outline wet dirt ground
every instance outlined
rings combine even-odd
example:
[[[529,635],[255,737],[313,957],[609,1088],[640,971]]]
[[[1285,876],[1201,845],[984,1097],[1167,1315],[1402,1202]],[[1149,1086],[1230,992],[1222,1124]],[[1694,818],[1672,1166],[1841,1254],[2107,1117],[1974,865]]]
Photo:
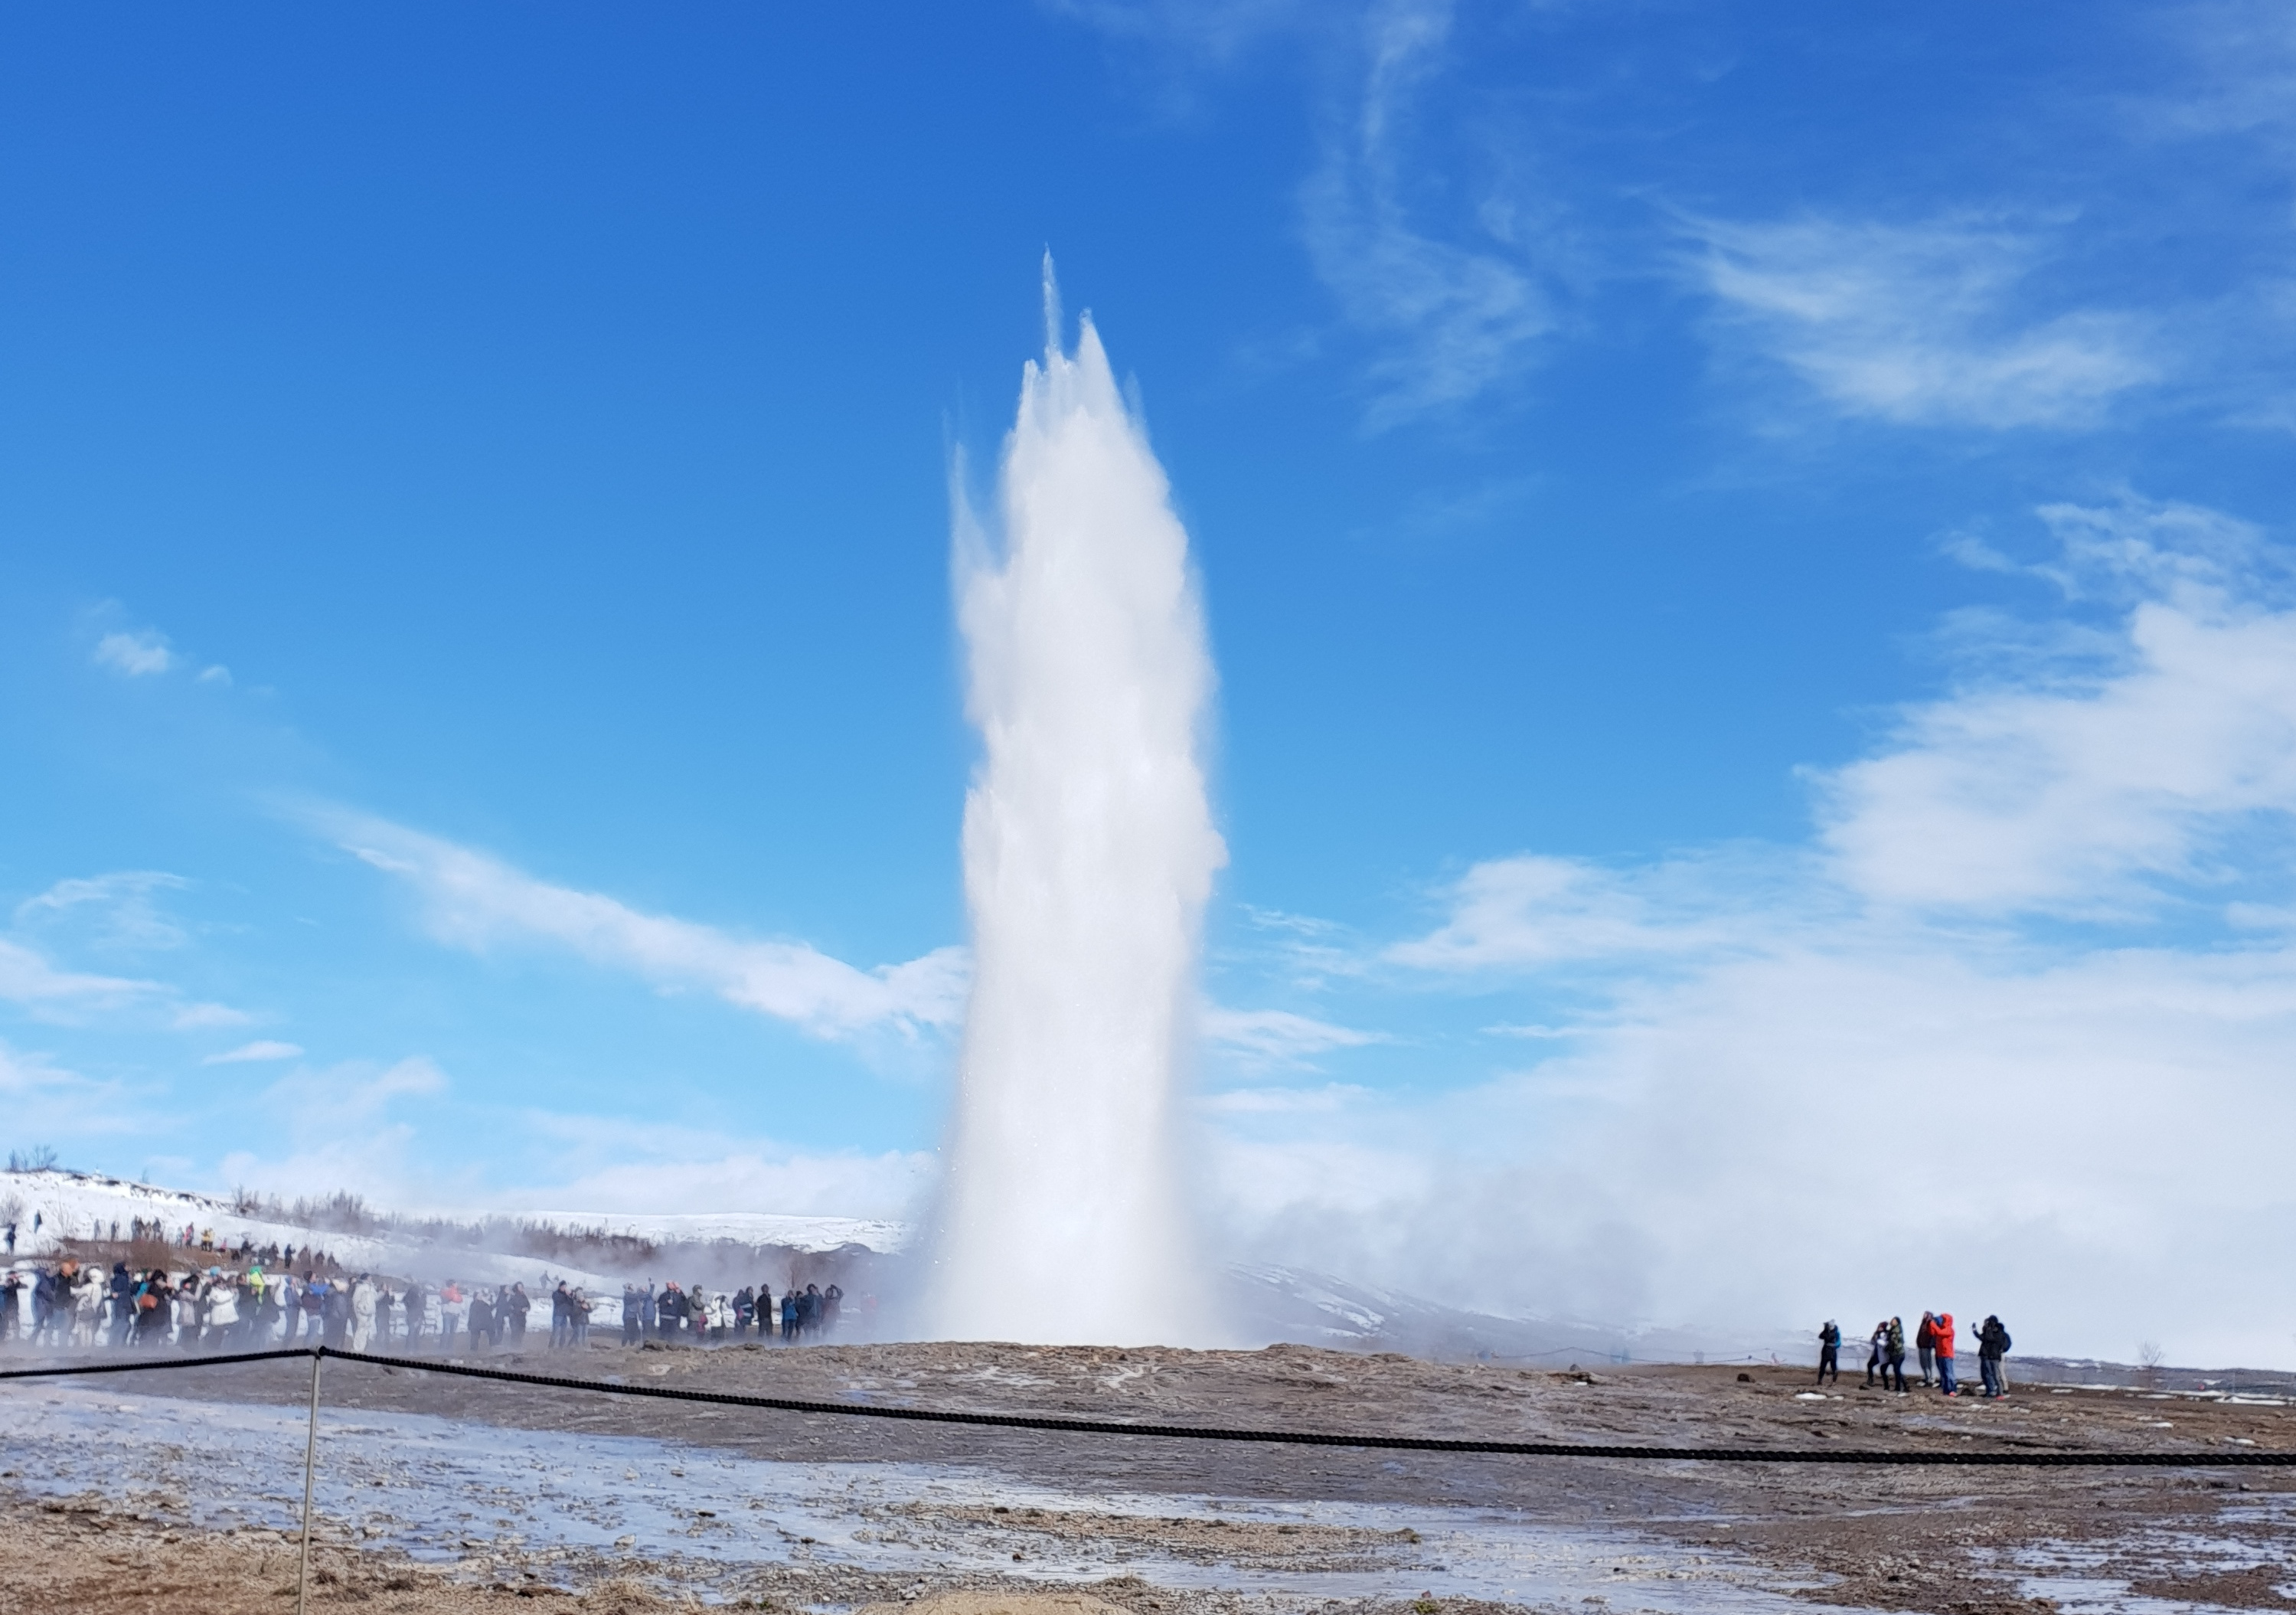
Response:
[[[325,1374],[321,1537],[335,1577],[320,1602],[419,1611],[431,1596],[574,1595],[611,1601],[684,1598],[824,1609],[909,1599],[948,1589],[1080,1587],[1135,1610],[1687,1609],[1849,1607],[1971,1611],[2296,1608],[2296,1476],[2207,1464],[2227,1454],[2296,1450],[2286,1404],[2144,1389],[2021,1388],[2001,1403],[1811,1386],[1805,1370],[1648,1366],[1559,1372],[1279,1349],[1233,1353],[931,1345],[529,1353],[499,1365],[589,1379],[877,1405],[1390,1434],[1784,1448],[2168,1452],[2203,1461],[2177,1471],[1739,1464],[1538,1459],[1059,1435],[721,1408],[493,1383],[330,1361]],[[83,1608],[84,1599],[38,1566],[82,1564],[89,1544],[183,1567],[240,1562],[298,1506],[305,1365],[291,1363],[0,1389],[0,1609]],[[202,1523],[166,1479],[212,1490],[218,1447],[266,1471],[269,1502]],[[202,1406],[239,1421],[179,1444],[172,1470],[140,1449],[111,1453],[112,1425],[190,1428]],[[365,1464],[400,1504],[361,1516],[343,1489]],[[434,1492],[492,1499],[441,1513]],[[559,1494],[556,1514],[524,1494]]]

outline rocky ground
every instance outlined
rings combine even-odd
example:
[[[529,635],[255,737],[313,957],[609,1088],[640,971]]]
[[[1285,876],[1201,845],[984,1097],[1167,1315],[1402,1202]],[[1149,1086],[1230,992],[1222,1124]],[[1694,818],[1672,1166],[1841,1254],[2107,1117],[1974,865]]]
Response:
[[[690,1596],[796,1609],[906,1602],[954,1589],[1006,1599],[1068,1586],[1130,1610],[1470,1610],[1459,1560],[1511,1532],[1544,1533],[1518,1607],[1675,1610],[1820,1603],[1891,1610],[1984,1611],[2295,1606],[2296,1474],[2207,1465],[2210,1456],[2296,1449],[2289,1405],[2160,1389],[2021,1388],[2002,1403],[1833,1388],[1816,1400],[1805,1370],[1642,1366],[1553,1372],[1277,1348],[1235,1353],[933,1345],[531,1353],[502,1365],[576,1377],[845,1402],[1267,1428],[1721,1447],[2178,1453],[2204,1462],[2170,1471],[1621,1463],[1096,1438],[783,1414],[512,1386],[335,1362],[324,1371],[329,1418],[371,1417],[365,1439],[387,1450],[401,1415],[486,1428],[491,1445],[642,1438],[659,1446],[623,1472],[628,1489],[688,1485],[678,1453],[813,1466],[814,1476],[898,1472],[914,1483],[844,1502],[834,1554],[785,1521],[771,1553],[689,1563],[683,1537],[739,1545],[723,1504],[688,1510],[676,1542],[535,1552],[511,1535],[360,1545],[343,1511],[324,1515],[317,1604],[416,1611],[550,1596],[570,1610],[643,1610]],[[96,1588],[144,1587],[200,1609],[280,1609],[294,1560],[275,1529],[198,1529],[184,1511],[102,1484],[41,1496],[38,1452],[6,1443],[6,1415],[23,1383],[0,1390],[0,1608],[79,1609]],[[308,1384],[301,1364],[134,1375],[135,1395],[292,1409]]]

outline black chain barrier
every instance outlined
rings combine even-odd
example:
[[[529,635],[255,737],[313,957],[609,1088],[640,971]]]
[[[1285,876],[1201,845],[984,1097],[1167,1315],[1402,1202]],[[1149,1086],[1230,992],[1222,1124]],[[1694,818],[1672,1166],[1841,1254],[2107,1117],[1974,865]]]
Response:
[[[462,1363],[366,1354],[323,1346],[119,1363],[87,1364],[0,1371],[0,1380],[63,1377],[316,1357],[432,1373],[608,1395],[763,1409],[798,1414],[1068,1433],[1368,1449],[1612,1460],[1873,1465],[2121,1468],[2296,1467],[2296,1451],[2201,1453],[1724,1447],[1509,1441],[1166,1424],[1035,1415],[978,1413],[790,1398],[596,1381],[484,1367]]]

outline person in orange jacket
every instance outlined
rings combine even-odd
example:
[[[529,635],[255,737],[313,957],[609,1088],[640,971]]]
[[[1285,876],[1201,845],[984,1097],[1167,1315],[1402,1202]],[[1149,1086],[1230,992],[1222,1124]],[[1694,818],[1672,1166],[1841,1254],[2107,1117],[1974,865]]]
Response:
[[[1933,1330],[1935,1338],[1934,1346],[1939,1387],[1945,1396],[1957,1395],[1956,1371],[1955,1319],[1950,1313],[1940,1313],[1936,1316]]]

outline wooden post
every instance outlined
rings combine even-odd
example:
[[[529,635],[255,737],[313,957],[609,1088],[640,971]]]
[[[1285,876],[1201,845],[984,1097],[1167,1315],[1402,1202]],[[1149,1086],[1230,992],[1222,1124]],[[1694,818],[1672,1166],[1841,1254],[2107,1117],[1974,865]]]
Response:
[[[320,1391],[321,1352],[312,1351],[312,1364],[304,1491],[301,1541],[296,1608],[297,1615],[306,1615],[311,1533],[313,1486]]]

